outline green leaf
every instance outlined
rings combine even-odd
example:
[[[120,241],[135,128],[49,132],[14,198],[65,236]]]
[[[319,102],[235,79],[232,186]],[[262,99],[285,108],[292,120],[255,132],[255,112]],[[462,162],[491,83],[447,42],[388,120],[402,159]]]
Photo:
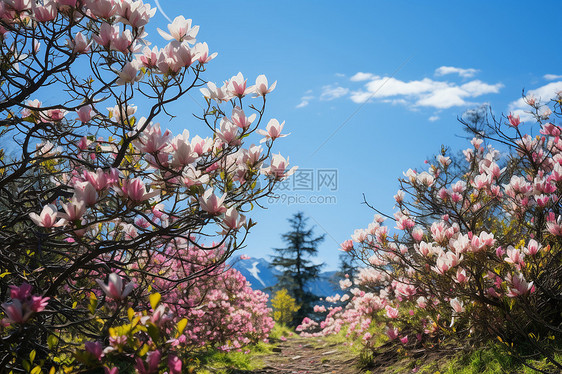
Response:
[[[38,366],[35,366],[31,371],[30,373],[33,374],[40,374],[42,373],[42,369]]]
[[[58,339],[59,340],[55,335],[50,335],[47,339],[48,346],[50,350],[53,350],[58,343]]]
[[[30,361],[30,363],[34,363],[33,362],[36,356],[36,351],[34,350],[32,350],[29,355]]]

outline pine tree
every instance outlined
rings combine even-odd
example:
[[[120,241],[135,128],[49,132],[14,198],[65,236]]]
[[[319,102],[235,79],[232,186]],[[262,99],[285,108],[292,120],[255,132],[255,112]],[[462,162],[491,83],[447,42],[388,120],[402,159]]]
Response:
[[[282,235],[282,239],[288,246],[284,248],[276,248],[277,255],[272,257],[271,265],[282,269],[281,275],[277,276],[278,280],[277,288],[280,289],[286,288],[294,299],[300,308],[293,319],[293,324],[298,323],[312,311],[312,303],[318,298],[306,288],[310,281],[317,277],[323,264],[316,265],[309,258],[317,253],[317,247],[324,239],[324,234],[315,238],[314,231],[314,227],[307,229],[307,219],[302,212],[298,212],[293,217],[288,220],[292,230]]]

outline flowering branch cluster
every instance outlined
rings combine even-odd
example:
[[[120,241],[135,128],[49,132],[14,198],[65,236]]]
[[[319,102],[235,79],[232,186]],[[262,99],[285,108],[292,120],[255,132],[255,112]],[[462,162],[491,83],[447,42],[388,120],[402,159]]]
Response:
[[[397,210],[393,217],[395,234],[384,224],[385,218],[378,213],[368,228],[356,230],[351,239],[342,244],[341,249],[361,260],[366,266],[354,281],[358,287],[352,289],[353,297],[346,309],[332,309],[326,320],[322,322],[320,334],[336,332],[346,325],[349,333],[363,334],[365,345],[372,347],[375,341],[371,335],[371,327],[382,324],[385,328],[389,339],[406,348],[432,347],[453,341],[464,346],[497,339],[516,352],[526,346],[524,354],[540,353],[558,367],[562,366],[551,353],[552,343],[561,337],[562,241],[562,146],[560,127],[554,123],[562,114],[560,96],[551,102],[552,109],[532,98],[527,98],[538,123],[540,135],[534,136],[522,133],[523,125],[517,116],[510,115],[505,119],[488,122],[462,120],[467,128],[475,134],[470,147],[463,151],[463,159],[456,159],[443,150],[425,171],[408,170],[400,181],[401,188],[395,196]],[[344,281],[342,286],[350,287],[352,282]],[[500,144],[500,149],[493,148],[492,143]],[[301,328],[312,327],[310,322]]]
[[[286,158],[272,152],[273,143],[282,136],[283,124],[272,118],[263,131],[266,98],[276,86],[260,75],[252,87],[240,73],[225,82],[222,88],[200,77],[217,53],[210,53],[206,43],[195,42],[199,27],[180,15],[168,27],[168,31],[157,30],[168,43],[162,48],[150,47],[146,26],[157,10],[139,0],[1,0],[0,5],[0,133],[5,146],[0,153],[0,292],[6,317],[0,331],[0,367],[19,368],[32,352],[46,364],[61,367],[70,363],[64,360],[84,339],[109,343],[111,329],[125,321],[120,316],[126,299],[135,314],[149,309],[145,299],[148,289],[158,283],[164,298],[200,280],[203,288],[212,288],[211,276],[241,244],[254,222],[245,216],[261,198],[269,194],[276,183],[292,173]],[[205,98],[205,108],[195,119],[209,129],[206,136],[193,135],[187,130],[175,136],[156,121],[169,113],[170,105],[198,87]],[[195,271],[170,272],[166,266],[187,269],[194,266],[193,257],[202,256]],[[262,145],[247,145],[248,137],[261,135]],[[7,288],[18,286],[26,291],[11,293],[11,301],[7,301]],[[136,352],[142,360],[152,360],[144,349]],[[118,309],[105,308],[107,303],[120,301]],[[102,301],[91,304],[91,295],[97,293]],[[248,293],[242,286],[235,292]],[[31,286],[38,294],[31,297]]]

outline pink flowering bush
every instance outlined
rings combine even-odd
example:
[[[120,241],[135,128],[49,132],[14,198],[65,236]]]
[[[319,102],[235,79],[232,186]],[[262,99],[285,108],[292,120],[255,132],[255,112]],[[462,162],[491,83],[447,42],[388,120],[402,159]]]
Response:
[[[372,327],[383,328],[389,340],[407,348],[429,348],[454,343],[465,347],[493,340],[502,342],[513,352],[541,355],[558,367],[562,366],[553,356],[554,343],[561,340],[562,306],[560,299],[562,288],[562,212],[560,202],[562,195],[562,150],[561,131],[555,122],[562,115],[560,96],[547,105],[527,96],[530,108],[536,119],[536,124],[524,124],[514,115],[491,123],[463,120],[467,128],[475,134],[470,147],[463,151],[463,158],[454,158],[445,148],[425,171],[408,170],[400,181],[401,188],[395,196],[397,212],[391,218],[395,227],[384,225],[385,218],[379,213],[367,228],[356,230],[351,241],[344,242],[341,249],[363,261],[366,266],[356,277],[352,300],[345,309],[334,308],[320,326],[324,329],[319,334],[337,332],[345,325],[349,334],[362,335],[365,345],[376,349],[370,331]]]
[[[211,346],[220,350],[229,351],[266,339],[274,324],[270,310],[267,306],[268,295],[258,290],[252,290],[245,278],[240,272],[216,261],[223,256],[221,247],[214,251],[204,250],[190,245],[184,240],[179,239],[169,244],[169,252],[181,254],[182,262],[164,254],[156,254],[153,260],[155,270],[160,269],[162,277],[156,280],[152,287],[162,294],[162,301],[177,318],[187,318],[187,328],[179,339],[182,346],[194,349]],[[192,281],[177,282],[181,279],[197,273],[203,274]],[[216,264],[211,271],[206,271],[210,264]]]
[[[258,201],[269,194],[276,183],[294,172],[285,157],[273,153],[273,143],[282,136],[283,122],[264,118],[266,100],[277,85],[258,75],[253,86],[239,73],[218,86],[202,79],[208,63],[216,57],[205,42],[196,42],[199,27],[181,15],[149,42],[146,26],[157,10],[141,0],[0,0],[0,118],[3,149],[0,153],[0,297],[4,317],[0,330],[0,367],[16,371],[37,367],[71,370],[105,364],[107,372],[116,373],[119,360],[136,366],[138,373],[151,373],[180,367],[186,348],[204,341],[231,349],[265,337],[269,324],[264,294],[252,293],[238,273],[225,270],[222,264],[240,247],[254,222],[245,216]],[[199,89],[204,105],[196,118],[180,113],[187,129],[203,123],[201,136],[186,130],[176,136],[159,124],[175,114],[171,105]],[[220,327],[217,333],[201,327],[207,317]],[[147,301],[155,288],[161,291],[162,304]],[[189,316],[189,327],[176,327]],[[91,359],[79,355],[83,349],[92,354]],[[205,317],[195,315],[206,309]]]

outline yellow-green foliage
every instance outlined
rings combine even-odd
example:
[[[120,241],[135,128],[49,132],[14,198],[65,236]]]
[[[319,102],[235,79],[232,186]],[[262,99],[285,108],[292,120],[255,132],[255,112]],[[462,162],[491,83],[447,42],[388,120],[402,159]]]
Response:
[[[281,324],[287,324],[291,322],[293,318],[294,313],[300,309],[300,306],[297,306],[295,299],[291,297],[286,289],[283,289],[275,293],[275,294],[271,301],[274,311],[274,320]]]

